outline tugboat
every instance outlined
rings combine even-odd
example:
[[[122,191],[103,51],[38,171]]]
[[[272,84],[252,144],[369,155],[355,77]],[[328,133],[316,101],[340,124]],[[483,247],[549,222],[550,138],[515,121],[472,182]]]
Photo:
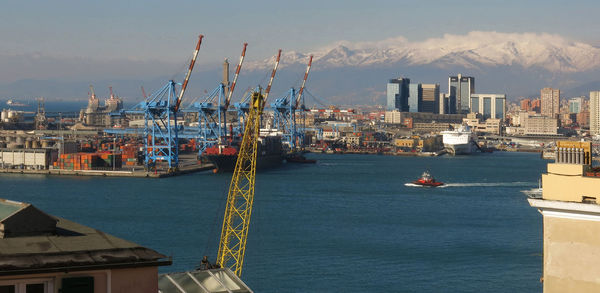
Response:
[[[412,182],[413,184],[423,186],[432,187],[436,187],[440,186],[444,184],[443,182],[436,182],[435,178],[433,176],[432,177],[428,171],[425,171],[420,179],[417,180]]]

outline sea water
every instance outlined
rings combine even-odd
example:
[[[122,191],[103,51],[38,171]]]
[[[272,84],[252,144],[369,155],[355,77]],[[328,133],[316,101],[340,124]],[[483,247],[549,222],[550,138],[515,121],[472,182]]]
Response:
[[[367,155],[331,155],[309,154],[318,164],[289,164],[257,174],[255,199],[242,279],[256,292],[541,292],[542,256],[542,216],[526,202],[526,197],[519,191],[536,187],[547,162],[540,159],[539,154],[497,152],[470,156],[406,157]],[[216,258],[226,196],[232,174],[201,173],[162,179],[40,176],[36,175],[1,175],[0,181],[3,191],[0,197],[30,203],[50,214],[69,219],[156,250],[173,258],[173,265],[159,268],[161,273],[190,270],[198,266],[203,255]],[[410,186],[425,170],[446,184],[442,189]]]

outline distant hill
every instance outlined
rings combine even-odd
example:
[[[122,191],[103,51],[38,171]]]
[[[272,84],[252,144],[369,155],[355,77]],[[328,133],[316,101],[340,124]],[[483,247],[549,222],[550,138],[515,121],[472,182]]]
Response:
[[[314,100],[307,94],[308,104],[314,103],[318,100],[332,104],[384,104],[387,79],[401,76],[410,78],[412,82],[439,83],[441,92],[448,92],[448,75],[462,74],[475,77],[475,89],[477,93],[506,93],[510,101],[522,97],[538,97],[540,89],[547,86],[561,89],[564,97],[588,95],[590,90],[600,90],[600,49],[585,43],[571,41],[563,37],[549,34],[511,34],[492,32],[472,32],[465,35],[448,35],[419,42],[410,42],[401,37],[378,42],[364,43],[340,42],[328,47],[305,53],[284,51],[271,96],[284,95],[290,86],[299,87],[309,55],[315,55],[307,86],[309,93],[318,98]],[[0,84],[0,97],[32,97],[43,96],[49,99],[87,99],[88,85],[93,82],[99,96],[108,96],[108,85],[112,86],[117,94],[129,101],[141,100],[140,86],[143,85],[148,93],[159,88],[170,79],[181,80],[183,74],[172,76],[151,75],[149,62],[122,62],[131,78],[115,77],[105,74],[95,74],[92,80],[84,79],[84,73],[74,77],[25,79],[10,83]],[[273,63],[272,58],[258,61],[247,61],[242,70],[235,96],[238,100],[245,90],[260,84],[265,86]],[[192,75],[187,99],[200,96],[216,87],[221,77],[221,68],[217,65],[203,67]],[[171,69],[177,66],[161,64],[156,65]],[[136,67],[140,70],[139,78],[135,77]],[[87,59],[84,66],[94,67]],[[234,68],[236,59],[232,64],[232,75]],[[70,62],[68,66],[77,66]],[[110,66],[117,66],[114,61]]]

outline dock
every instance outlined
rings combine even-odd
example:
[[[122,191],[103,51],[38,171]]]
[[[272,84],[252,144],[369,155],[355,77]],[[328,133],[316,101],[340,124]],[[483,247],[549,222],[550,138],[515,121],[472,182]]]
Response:
[[[204,164],[200,165],[196,164],[197,165],[189,165],[180,167],[177,171],[171,172],[159,171],[155,172],[145,171],[142,166],[138,169],[124,170],[74,170],[54,169],[42,170],[20,169],[5,169],[7,168],[0,169],[0,174],[16,174],[39,175],[51,175],[74,176],[90,176],[113,177],[126,177],[149,178],[163,178],[187,174],[211,170],[215,167],[211,164]]]

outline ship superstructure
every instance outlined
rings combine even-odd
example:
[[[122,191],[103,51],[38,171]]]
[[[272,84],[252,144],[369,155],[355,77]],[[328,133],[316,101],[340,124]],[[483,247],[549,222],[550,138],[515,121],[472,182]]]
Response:
[[[442,131],[441,133],[443,136],[443,142],[444,146],[449,153],[456,155],[469,154],[477,147],[476,143],[476,136],[468,125],[461,125],[458,129]]]

